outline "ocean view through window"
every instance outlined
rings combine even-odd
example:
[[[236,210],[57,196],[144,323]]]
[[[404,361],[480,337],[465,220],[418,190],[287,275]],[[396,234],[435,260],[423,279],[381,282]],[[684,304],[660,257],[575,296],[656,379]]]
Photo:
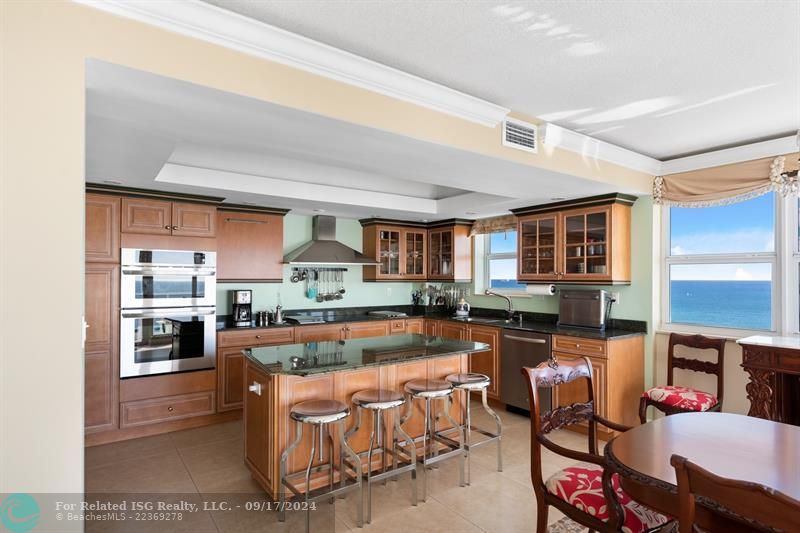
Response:
[[[504,232],[492,233],[488,235],[487,266],[487,286],[493,289],[525,291],[525,285],[517,282],[517,231],[508,231]]]
[[[772,192],[746,201],[722,206],[698,208],[670,207],[668,215],[668,247],[666,259],[667,293],[667,319],[668,323],[746,330],[776,330],[774,285],[777,262],[775,228],[776,199]]]

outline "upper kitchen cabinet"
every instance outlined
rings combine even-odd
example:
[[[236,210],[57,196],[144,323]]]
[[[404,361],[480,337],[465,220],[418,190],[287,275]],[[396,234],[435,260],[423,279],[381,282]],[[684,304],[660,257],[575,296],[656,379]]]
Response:
[[[472,240],[469,233],[473,221],[449,220],[434,223],[429,225],[428,237],[429,245],[428,280],[459,282],[472,280]]]
[[[120,263],[120,197],[111,195],[87,193],[85,207],[85,261],[90,262]]]
[[[361,221],[363,228],[363,244],[364,254],[380,261],[380,265],[368,265],[363,267],[363,277],[364,281],[399,280],[426,280],[428,230],[423,226],[406,226],[382,224],[374,220]]]
[[[283,220],[286,210],[243,210],[220,207],[216,213],[217,241],[217,279],[224,281],[248,281],[281,282],[283,278]]]
[[[172,202],[158,199],[129,197],[122,199],[122,212],[121,233],[128,233],[173,236],[208,237],[216,237],[216,206],[207,204],[183,202]]]
[[[518,281],[560,282],[596,284],[630,284],[630,255],[631,207],[635,201],[636,197],[620,194],[606,195],[512,210],[518,216]]]

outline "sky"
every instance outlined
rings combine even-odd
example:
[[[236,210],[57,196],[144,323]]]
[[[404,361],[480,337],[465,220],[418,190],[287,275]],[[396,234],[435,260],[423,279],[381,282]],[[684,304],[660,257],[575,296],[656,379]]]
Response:
[[[750,200],[725,206],[706,208],[670,208],[671,237],[670,247],[672,255],[714,254],[748,252],[774,252],[774,216],[774,193],[769,193]],[[771,280],[771,265],[767,263],[743,263],[727,265],[674,265],[671,270],[671,279],[678,280]]]

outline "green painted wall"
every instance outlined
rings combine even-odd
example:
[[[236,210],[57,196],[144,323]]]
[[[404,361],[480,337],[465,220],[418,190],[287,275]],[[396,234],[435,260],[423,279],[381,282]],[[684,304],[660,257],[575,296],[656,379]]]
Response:
[[[653,330],[653,255],[655,251],[653,235],[653,204],[651,195],[638,198],[632,208],[632,221],[631,244],[632,255],[631,269],[632,281],[630,286],[597,287],[619,293],[620,302],[613,304],[611,317],[646,321],[648,325],[648,333],[645,343],[645,385],[652,384]],[[558,297],[535,296],[528,298],[512,298],[515,308],[522,311],[558,313]],[[496,297],[471,295],[468,299],[472,306],[495,308],[505,308],[505,300]]]
[[[218,283],[217,288],[217,309],[219,314],[229,314],[231,309],[231,300],[229,291],[235,289],[253,289],[253,310],[258,311],[275,308],[278,292],[284,309],[317,308],[322,309],[340,307],[411,304],[411,291],[421,285],[408,282],[389,283],[362,282],[362,266],[349,266],[345,276],[346,293],[344,299],[318,303],[314,300],[307,299],[304,294],[305,283],[291,283],[289,279],[291,275],[291,266],[284,266],[283,283]],[[284,251],[288,252],[310,240],[312,217],[288,214],[284,221]],[[358,250],[362,250],[362,228],[358,221],[353,219],[337,218],[337,240]]]

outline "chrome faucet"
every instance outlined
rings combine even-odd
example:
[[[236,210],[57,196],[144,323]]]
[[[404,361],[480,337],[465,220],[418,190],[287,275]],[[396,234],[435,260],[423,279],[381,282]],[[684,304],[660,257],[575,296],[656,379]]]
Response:
[[[486,289],[485,291],[485,295],[497,296],[503,298],[507,301],[508,305],[507,314],[507,318],[509,321],[514,319],[515,312],[513,306],[511,298],[505,295]],[[520,313],[519,319],[521,323],[522,317]]]

